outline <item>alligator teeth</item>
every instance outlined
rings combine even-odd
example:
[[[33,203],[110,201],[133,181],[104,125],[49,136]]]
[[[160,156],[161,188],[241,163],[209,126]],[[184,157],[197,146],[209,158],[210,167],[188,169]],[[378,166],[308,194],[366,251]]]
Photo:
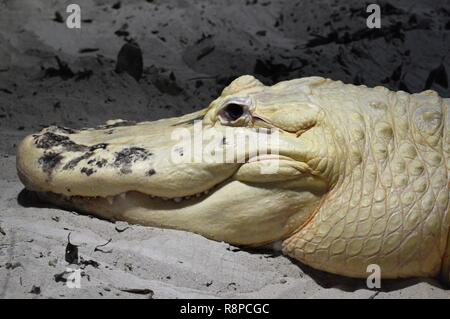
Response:
[[[161,199],[165,201],[170,200],[174,201],[175,203],[179,203],[183,201],[184,200],[188,200],[195,197],[199,198],[200,197],[206,195],[210,193],[212,188],[192,195],[189,195],[181,197],[175,197],[171,198],[167,197],[161,197],[153,195],[148,195],[150,198],[155,199]],[[122,194],[122,196],[124,195],[126,194]],[[213,189],[215,187],[214,185]]]

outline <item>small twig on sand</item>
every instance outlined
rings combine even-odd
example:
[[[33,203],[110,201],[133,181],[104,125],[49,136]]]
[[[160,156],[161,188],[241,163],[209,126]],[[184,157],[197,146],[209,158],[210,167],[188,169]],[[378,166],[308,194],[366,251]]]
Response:
[[[112,249],[108,250],[103,250],[98,247],[103,247],[109,244],[112,240],[113,239],[110,239],[104,244],[99,245],[94,248],[94,252],[97,251],[99,251],[103,253],[111,253],[112,251]]]
[[[149,298],[152,298],[154,294],[153,290],[145,288],[119,288],[119,290],[125,292],[135,294],[145,295],[149,295]]]
[[[3,234],[1,235],[6,236],[6,233],[0,225],[0,234]]]
[[[127,226],[123,228],[118,228],[120,227],[116,226],[115,229],[117,232],[121,233],[130,228],[132,227]]]

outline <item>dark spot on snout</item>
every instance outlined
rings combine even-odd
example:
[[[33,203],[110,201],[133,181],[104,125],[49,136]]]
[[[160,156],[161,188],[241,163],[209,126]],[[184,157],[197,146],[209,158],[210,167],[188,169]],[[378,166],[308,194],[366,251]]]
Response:
[[[63,157],[60,153],[50,152],[45,152],[43,156],[39,158],[38,163],[41,167],[43,171],[49,175],[53,172],[53,171],[60,163],[63,158]]]
[[[83,160],[87,159],[93,155],[95,153],[91,152],[87,152],[81,156],[75,158],[69,161],[63,168],[63,170],[66,170],[73,169]]]
[[[80,152],[85,151],[89,148],[86,146],[77,144],[71,140],[68,136],[61,135],[50,132],[45,132],[44,134],[38,135],[33,135],[35,144],[37,148],[47,149],[59,146],[63,147],[67,151],[76,152]]]
[[[152,155],[149,151],[143,148],[137,147],[127,148],[123,149],[119,152],[116,153],[116,157],[114,162],[114,166],[119,167],[122,174],[128,174],[132,172],[131,168],[133,163],[138,161],[142,161],[148,159],[148,157]]]
[[[57,134],[54,132],[67,133],[72,133],[75,131],[68,129],[54,126],[48,128],[48,131],[40,135],[33,135],[35,144],[37,148],[48,149],[55,147],[62,147],[64,152],[85,152],[85,154],[72,159],[63,168],[63,170],[67,170],[74,169],[80,162],[89,158],[93,155],[95,150],[100,149],[106,149],[109,144],[103,143],[97,144],[89,147],[84,145],[77,144],[71,140],[68,136]],[[48,170],[50,168],[51,160],[53,152],[45,154],[39,161],[43,163],[46,162],[50,163],[44,167]],[[57,163],[51,167],[52,171],[62,158],[62,156]],[[56,156],[53,160],[54,162],[57,158]]]
[[[72,129],[66,127],[56,126],[51,126],[47,128],[47,131],[52,133],[59,134],[72,134],[76,133],[76,131]]]
[[[94,151],[98,149],[106,149],[108,145],[107,143],[100,143],[95,145],[94,145],[90,147],[90,151]]]
[[[80,172],[88,176],[89,176],[96,172],[97,171],[95,171],[91,168],[83,167]]]
[[[95,164],[96,166],[100,168],[104,167],[107,163],[107,160],[105,159],[102,159],[98,160]]]
[[[147,171],[146,174],[147,176],[151,176],[155,174],[157,172],[153,169],[151,169]]]
[[[63,144],[67,143],[69,139],[67,136],[59,135],[49,132],[47,132],[41,135],[33,135],[35,142],[37,148],[42,148],[46,149]]]
[[[106,165],[107,164],[107,160],[106,159],[102,159],[94,158],[90,160],[86,163],[89,165],[95,165],[100,168]]]

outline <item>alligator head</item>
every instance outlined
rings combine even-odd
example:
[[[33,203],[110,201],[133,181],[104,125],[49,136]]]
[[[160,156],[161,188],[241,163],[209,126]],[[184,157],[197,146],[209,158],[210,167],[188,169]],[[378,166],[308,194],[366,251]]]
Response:
[[[27,188],[36,192],[45,201],[112,220],[121,220],[144,225],[180,229],[198,233],[212,239],[225,241],[233,244],[258,246],[282,240],[284,252],[316,268],[348,276],[365,277],[367,264],[379,263],[385,277],[425,276],[438,274],[445,258],[449,224],[446,155],[442,146],[444,126],[442,100],[431,91],[415,96],[402,92],[392,92],[380,87],[372,89],[350,85],[318,77],[311,77],[282,82],[267,88],[252,76],[243,76],[233,81],[205,110],[179,117],[150,122],[132,123],[124,121],[112,121],[95,129],[72,130],[60,127],[51,127],[25,138],[18,148],[17,163],[19,177]],[[256,137],[257,142],[238,143],[237,134]],[[205,153],[214,154],[213,158],[204,158]],[[264,145],[258,141],[272,141]]]

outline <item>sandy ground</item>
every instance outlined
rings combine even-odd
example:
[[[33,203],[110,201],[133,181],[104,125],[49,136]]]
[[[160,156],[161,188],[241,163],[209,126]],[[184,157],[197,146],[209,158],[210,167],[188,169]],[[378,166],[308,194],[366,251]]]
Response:
[[[171,298],[179,297],[355,298],[450,298],[450,292],[431,279],[384,281],[380,292],[367,289],[364,282],[330,275],[310,269],[273,251],[251,251],[208,240],[195,234],[113,223],[41,205],[21,185],[15,173],[15,147],[23,136],[51,124],[73,127],[98,125],[109,119],[147,120],[182,114],[204,107],[233,78],[242,74],[253,74],[268,84],[285,79],[311,75],[318,75],[371,86],[382,84],[390,88],[417,92],[430,87],[444,96],[449,97],[447,72],[450,60],[448,53],[449,11],[446,1],[421,2],[398,1],[395,7],[384,5],[383,33],[366,33],[364,8],[356,1],[288,1],[284,2],[247,0],[245,5],[236,5],[234,1],[126,1],[79,1],[83,21],[81,30],[69,30],[55,15],[56,10],[65,19],[65,1],[0,1],[0,298],[53,298],[68,297]],[[114,72],[118,53],[126,38],[133,38],[143,51],[143,74],[139,82],[127,74]],[[64,282],[66,267],[82,268],[81,289],[69,289]],[[64,257],[69,232],[82,260],[80,265],[68,265]],[[56,56],[68,67],[58,66]],[[111,239],[107,246],[94,250]]]

